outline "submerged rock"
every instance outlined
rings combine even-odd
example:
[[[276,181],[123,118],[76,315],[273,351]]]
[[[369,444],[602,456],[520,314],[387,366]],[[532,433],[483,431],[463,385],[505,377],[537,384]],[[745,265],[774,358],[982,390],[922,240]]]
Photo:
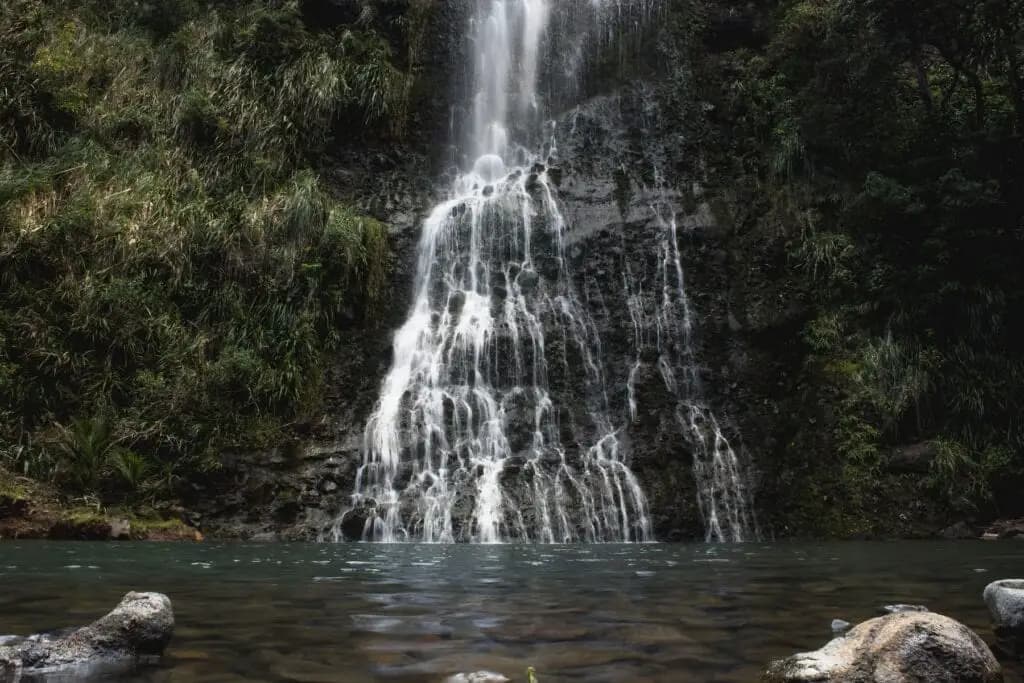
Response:
[[[980,538],[981,532],[979,529],[964,521],[960,521],[938,532],[942,538],[952,540],[963,540]]]
[[[469,673],[460,673],[449,677],[445,679],[445,683],[508,683],[510,679],[499,673],[484,671]]]
[[[881,608],[883,613],[889,614],[893,614],[909,612],[927,612],[931,611],[925,606],[921,605],[905,604],[900,603],[896,604],[885,605]]]
[[[1003,680],[1000,667],[986,644],[974,632],[953,619],[930,612],[900,612],[862,622],[845,635],[831,641],[819,650],[795,655],[772,663],[763,679],[767,683],[829,682],[835,683],[997,683]]]
[[[23,676],[31,677],[55,675],[76,680],[128,670],[141,663],[156,662],[173,636],[174,618],[171,603],[167,596],[159,593],[130,593],[126,595],[114,610],[91,624],[65,632],[32,636],[14,645],[0,648],[0,682],[15,683]]]
[[[984,589],[983,597],[992,616],[995,631],[1000,647],[1009,654],[1024,658],[1024,579],[1008,579],[993,582]]]

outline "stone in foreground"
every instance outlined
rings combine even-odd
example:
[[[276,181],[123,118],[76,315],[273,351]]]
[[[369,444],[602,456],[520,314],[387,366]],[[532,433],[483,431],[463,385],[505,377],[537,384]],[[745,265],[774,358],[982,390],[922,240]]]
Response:
[[[1024,659],[1024,579],[1008,579],[994,582],[988,585],[984,590],[983,596],[991,614],[996,635],[999,640],[999,646],[1008,654]]]
[[[36,635],[0,649],[0,683],[16,683],[23,677],[31,678],[57,676],[62,679],[77,680],[131,670],[137,665],[155,662],[164,651],[173,634],[174,618],[171,603],[167,596],[159,593],[131,593],[126,595],[114,610],[91,624],[66,633]]]
[[[998,683],[1003,681],[1000,667],[986,644],[972,630],[952,619],[932,612],[900,612],[862,622],[844,636],[834,639],[817,651],[799,654],[772,663],[763,680],[767,683],[798,683],[817,682],[840,683]]]
[[[462,673],[451,676],[445,679],[445,683],[508,683],[510,679],[499,673],[487,671],[479,671],[471,673]]]

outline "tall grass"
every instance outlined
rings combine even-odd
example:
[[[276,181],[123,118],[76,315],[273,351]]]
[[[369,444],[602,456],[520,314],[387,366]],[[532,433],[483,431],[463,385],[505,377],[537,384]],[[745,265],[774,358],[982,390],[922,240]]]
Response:
[[[396,136],[404,125],[411,75],[392,65],[391,48],[368,24],[323,31],[304,25],[298,3],[280,1],[227,4],[207,2],[140,3],[88,0],[62,4],[14,0],[0,7],[0,276],[0,395],[0,439],[24,451],[64,453],[61,443],[88,443],[87,416],[110,416],[102,426],[111,440],[133,449],[105,462],[103,472],[129,486],[162,472],[168,482],[196,468],[214,466],[221,450],[269,444],[319,402],[326,357],[350,328],[370,323],[385,290],[389,254],[385,226],[350,209],[309,165],[330,144],[335,130],[361,130],[363,135]],[[96,489],[98,479],[74,476],[76,489]],[[69,424],[75,438],[61,440],[59,424]]]

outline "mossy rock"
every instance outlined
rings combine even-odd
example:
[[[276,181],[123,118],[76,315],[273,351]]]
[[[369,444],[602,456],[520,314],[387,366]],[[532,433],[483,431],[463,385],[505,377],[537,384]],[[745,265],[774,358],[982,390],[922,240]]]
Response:
[[[27,496],[15,490],[0,490],[0,517],[19,517],[25,515],[29,509],[29,500]]]
[[[130,539],[135,540],[162,541],[203,541],[203,535],[196,529],[186,524],[179,519],[156,519],[155,518],[130,518]]]
[[[56,540],[105,540],[111,537],[111,524],[108,518],[98,513],[91,511],[71,511],[56,521],[50,528],[49,537]]]
[[[72,511],[58,520],[51,526],[48,534],[50,538],[62,540],[115,540],[119,539],[141,541],[203,541],[202,533],[178,519],[163,519],[113,514],[106,515],[90,511]]]
[[[0,517],[14,516],[23,514],[27,511],[32,496],[27,486],[19,481],[17,477],[4,469],[0,468]]]

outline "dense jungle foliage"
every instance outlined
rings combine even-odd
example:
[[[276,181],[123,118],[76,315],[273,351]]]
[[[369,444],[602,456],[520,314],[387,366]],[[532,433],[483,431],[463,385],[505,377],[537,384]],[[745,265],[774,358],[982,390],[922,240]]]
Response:
[[[318,177],[317,158],[330,148],[370,137],[399,140],[408,124],[418,38],[431,7],[430,0],[352,3],[281,0],[179,0],[4,0],[0,10],[0,466],[109,503],[168,497],[182,478],[217,466],[219,451],[277,443],[288,425],[316,406],[322,392],[324,359],[350,327],[371,324],[390,263],[385,226],[355,211]]]
[[[777,296],[782,333],[777,346],[779,357],[798,356],[799,379],[787,389],[801,405],[793,411],[790,440],[762,465],[766,478],[764,494],[794,528],[843,535],[878,532],[877,519],[916,514],[909,501],[926,500],[940,512],[985,518],[1024,513],[1020,492],[1024,479],[1024,147],[1024,2],[1017,0],[789,0],[755,5],[706,3],[688,12],[686,22],[702,21],[704,41],[692,45],[696,66],[689,78],[713,101],[708,119],[718,142],[704,138],[702,155],[718,144],[717,181],[726,189],[750,267],[763,254],[775,262],[762,273]],[[918,445],[903,465],[909,476],[893,478],[895,451],[908,444]]]

